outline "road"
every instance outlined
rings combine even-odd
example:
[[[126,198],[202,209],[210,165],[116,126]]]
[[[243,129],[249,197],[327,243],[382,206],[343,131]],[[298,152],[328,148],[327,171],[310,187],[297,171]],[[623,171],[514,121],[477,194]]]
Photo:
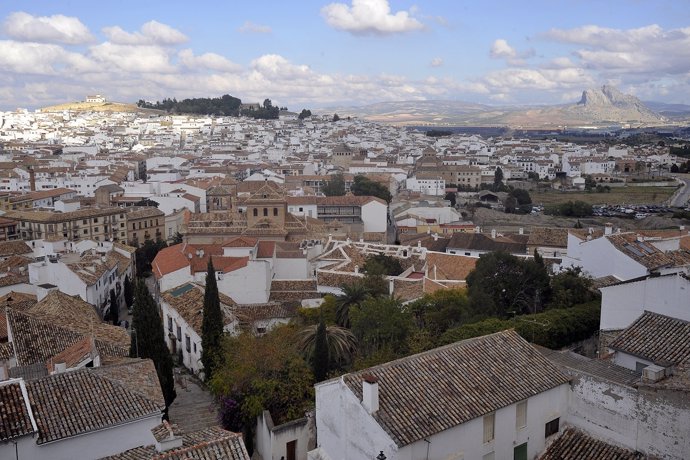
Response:
[[[685,207],[690,199],[690,178],[683,177],[678,179],[683,181],[685,185],[673,196],[671,200],[670,205],[676,207]]]

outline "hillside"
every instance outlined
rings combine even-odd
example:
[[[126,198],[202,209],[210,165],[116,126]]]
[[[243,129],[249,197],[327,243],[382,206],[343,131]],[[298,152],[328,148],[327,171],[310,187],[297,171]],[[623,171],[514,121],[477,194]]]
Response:
[[[90,112],[138,112],[145,111],[134,104],[111,102],[100,103],[82,102],[71,102],[47,107],[40,109],[43,112],[81,111]]]

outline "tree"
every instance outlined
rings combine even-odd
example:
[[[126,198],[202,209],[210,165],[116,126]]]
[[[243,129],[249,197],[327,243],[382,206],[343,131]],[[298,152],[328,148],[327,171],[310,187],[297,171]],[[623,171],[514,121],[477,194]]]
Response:
[[[322,192],[327,196],[341,196],[345,195],[345,181],[342,173],[338,173],[330,176],[329,175],[330,179],[325,181],[326,182],[322,188]]]
[[[156,306],[143,279],[137,279],[135,286],[135,296],[132,323],[132,331],[130,351],[130,356],[152,360],[155,366],[167,408],[172,403],[176,396],[173,377],[173,362],[164,340],[164,328]]]
[[[419,331],[423,331],[428,338],[428,349],[436,345],[439,338],[447,329],[477,320],[479,316],[470,307],[469,299],[464,289],[445,289],[428,294],[417,300],[406,305],[405,310],[410,314],[415,325]],[[424,351],[420,349],[416,351]]]
[[[138,247],[135,252],[136,268],[136,272],[138,276],[147,276],[151,270],[151,264],[160,250],[167,247],[167,243],[159,238],[155,242],[149,239],[144,240],[143,245],[139,246],[136,241],[132,241],[132,246]]]
[[[389,204],[393,197],[387,187],[366,177],[361,175],[355,176],[351,187],[351,191],[354,195],[361,196],[372,196],[380,198],[384,200]]]
[[[356,282],[349,284],[345,284],[340,288],[344,293],[336,298],[336,322],[338,326],[349,328],[351,324],[350,319],[350,315],[351,307],[360,305],[365,300],[369,293],[363,283]]]
[[[401,274],[404,270],[400,262],[397,258],[383,254],[375,254],[367,257],[363,266],[364,272],[371,275],[396,276]]]
[[[178,231],[173,235],[172,244],[179,244],[183,242],[183,235]]]
[[[328,372],[332,369],[340,368],[352,362],[357,346],[357,342],[355,336],[349,329],[338,326],[326,326],[325,321],[321,320],[318,324],[307,326],[300,331],[301,339],[300,344],[300,348],[302,352],[312,363],[316,362],[315,356],[318,352],[323,353],[318,348],[323,347],[324,342],[327,349],[328,363]],[[313,365],[315,379],[319,382],[319,375]],[[319,334],[323,334],[323,338],[319,338]],[[323,323],[323,331],[320,330]],[[318,342],[322,339],[323,343]]]
[[[455,207],[456,205],[456,193],[454,192],[449,192],[445,195],[444,199],[450,201],[450,205],[451,207]]]
[[[551,300],[549,303],[549,308],[568,308],[594,300],[597,296],[592,290],[592,279],[584,275],[580,267],[568,268],[551,277]]]
[[[679,169],[678,165],[674,163],[671,167],[670,170],[671,173],[679,173]]]
[[[502,188],[503,184],[503,179],[504,177],[502,169],[500,167],[496,167],[494,176],[493,187],[493,191],[498,191]]]
[[[311,117],[312,115],[311,111],[306,109],[303,109],[300,114],[299,113],[298,119],[302,120],[306,118]]]
[[[205,286],[202,325],[202,353],[201,360],[204,367],[204,373],[206,381],[211,378],[220,357],[221,347],[221,340],[223,332],[223,315],[220,306],[220,302],[215,272],[210,256],[209,258]]]
[[[134,300],[134,291],[131,280],[127,274],[124,281],[124,287],[123,289],[124,293],[124,297],[125,303],[128,309],[132,308]]]
[[[332,121],[335,122],[339,121],[340,119],[340,118],[336,112],[333,116]]]
[[[329,354],[325,323],[322,318],[317,327],[315,335],[314,348],[311,357],[311,364],[314,377],[316,382],[320,382],[326,379],[329,369]]]
[[[113,325],[119,325],[119,303],[114,289],[110,289],[109,295],[110,299],[110,317],[112,321]]]
[[[539,312],[547,299],[549,294],[549,277],[544,266],[541,266],[533,260],[525,260],[504,252],[493,252],[481,255],[475,268],[467,277],[468,291],[473,308],[487,316],[508,317],[515,314]]]
[[[369,297],[357,308],[351,311],[352,323],[352,331],[357,340],[358,348],[364,357],[377,357],[387,359],[404,356],[408,349],[408,336],[413,329],[413,325],[410,314],[403,310],[397,300],[385,297]]]

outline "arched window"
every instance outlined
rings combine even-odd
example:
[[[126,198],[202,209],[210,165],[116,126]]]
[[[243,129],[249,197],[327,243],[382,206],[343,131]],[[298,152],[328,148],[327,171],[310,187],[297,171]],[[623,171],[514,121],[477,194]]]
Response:
[[[268,208],[263,208],[263,216],[268,216]]]
[[[273,216],[278,216],[278,208],[273,208]]]
[[[256,217],[258,216],[258,210],[259,209],[255,208],[253,210],[253,216]]]

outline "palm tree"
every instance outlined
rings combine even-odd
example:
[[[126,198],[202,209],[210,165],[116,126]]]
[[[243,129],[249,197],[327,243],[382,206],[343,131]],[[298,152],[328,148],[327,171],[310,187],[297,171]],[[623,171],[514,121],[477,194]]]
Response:
[[[328,356],[331,364],[340,365],[345,364],[351,361],[357,348],[357,341],[354,335],[349,329],[338,326],[327,326],[325,329],[326,341],[328,349]],[[321,323],[312,325],[306,327],[300,331],[300,350],[308,357],[312,357],[316,351],[318,332]]]
[[[369,293],[369,291],[363,283],[357,282],[349,284],[345,284],[341,287],[343,294],[337,297],[336,318],[336,322],[340,327],[350,328],[350,307],[354,305],[360,305],[365,300]]]

